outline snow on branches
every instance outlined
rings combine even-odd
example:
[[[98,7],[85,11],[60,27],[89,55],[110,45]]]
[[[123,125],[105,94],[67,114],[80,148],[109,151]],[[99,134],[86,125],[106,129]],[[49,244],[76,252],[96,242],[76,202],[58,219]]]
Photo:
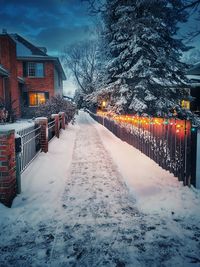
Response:
[[[166,115],[169,111],[176,106],[180,106],[180,100],[188,98],[188,85],[185,76],[187,65],[181,62],[180,59],[183,51],[187,51],[188,48],[184,45],[182,41],[175,36],[178,30],[177,24],[186,20],[187,14],[184,9],[181,11],[183,4],[182,0],[174,1],[165,1],[143,0],[133,1],[125,0],[121,1],[117,0],[106,1],[104,12],[102,14],[104,25],[102,37],[104,43],[102,53],[104,60],[104,67],[102,71],[104,73],[99,92],[107,90],[112,92],[110,98],[109,108],[122,113],[145,112],[151,114],[162,113]],[[105,61],[105,55],[107,56]]]

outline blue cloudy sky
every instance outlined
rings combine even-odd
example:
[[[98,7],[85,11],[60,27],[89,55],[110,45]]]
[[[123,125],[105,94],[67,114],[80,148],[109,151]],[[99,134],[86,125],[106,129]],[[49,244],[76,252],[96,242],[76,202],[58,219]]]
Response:
[[[85,39],[92,38],[90,31],[94,24],[94,19],[89,16],[86,4],[80,0],[0,0],[0,32],[4,29],[6,29],[8,33],[17,33],[29,41],[38,46],[42,46],[46,47],[49,55],[59,56],[66,45],[70,45]],[[74,93],[75,85],[69,76],[68,79],[64,84],[64,93],[70,95]]]
[[[0,29],[6,28],[9,33],[18,33],[35,44],[41,46],[46,46],[51,53],[57,53],[62,50],[64,45],[72,44],[79,40],[90,37],[88,30],[92,27],[93,19],[88,16],[86,4],[85,4],[79,0],[0,0]]]

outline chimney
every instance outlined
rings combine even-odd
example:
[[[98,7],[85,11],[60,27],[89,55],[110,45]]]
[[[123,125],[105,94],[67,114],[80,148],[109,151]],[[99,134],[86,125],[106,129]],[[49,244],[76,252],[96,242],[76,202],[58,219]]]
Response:
[[[38,47],[40,50],[46,54],[47,52],[47,48],[45,47]]]
[[[3,28],[2,30],[2,34],[7,34],[7,29]]]

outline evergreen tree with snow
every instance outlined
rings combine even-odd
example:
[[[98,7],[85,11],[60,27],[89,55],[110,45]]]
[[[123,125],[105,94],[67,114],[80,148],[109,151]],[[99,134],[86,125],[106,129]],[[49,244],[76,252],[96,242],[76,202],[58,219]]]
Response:
[[[104,87],[112,91],[110,105],[112,109],[121,113],[134,113],[132,112],[146,113],[154,115],[164,115],[176,107],[180,108],[179,104],[181,99],[187,98],[188,94],[185,76],[186,65],[180,61],[181,53],[187,50],[181,40],[175,37],[178,30],[177,24],[186,20],[187,15],[184,11],[180,11],[183,4],[181,0],[161,0],[157,1],[153,0],[109,0],[106,4],[106,8],[103,14],[103,18],[105,26],[104,34],[105,48],[104,54],[107,55],[108,60],[104,82]]]

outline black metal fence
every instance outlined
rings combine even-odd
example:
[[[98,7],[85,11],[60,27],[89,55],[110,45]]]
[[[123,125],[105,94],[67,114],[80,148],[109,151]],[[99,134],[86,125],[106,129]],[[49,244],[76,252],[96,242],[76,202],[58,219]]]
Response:
[[[41,134],[41,126],[38,126],[38,124],[32,124],[31,126],[23,128],[17,131],[16,130],[15,145],[16,158],[17,164],[17,168],[16,169],[18,173],[22,173],[39,153],[41,150],[42,138],[43,138]],[[47,129],[46,129],[48,133],[48,143],[52,140],[55,135],[56,131],[56,123],[57,123],[55,118],[53,118],[48,120]],[[59,115],[58,127],[59,131],[62,127],[62,115]]]
[[[122,140],[138,149],[157,163],[164,169],[169,171],[175,175],[185,185],[189,185],[193,184],[195,187],[195,177],[196,161],[195,150],[196,152],[195,144],[197,136],[195,127],[192,127],[191,122],[186,120],[155,118],[148,118],[129,116],[116,116],[112,118],[104,117],[91,113],[90,114],[94,119],[103,125]]]
[[[19,134],[21,138],[21,149],[20,162],[19,166],[20,172],[23,172],[40,151],[40,127],[33,125],[33,126],[20,130],[17,131],[17,134]]]

